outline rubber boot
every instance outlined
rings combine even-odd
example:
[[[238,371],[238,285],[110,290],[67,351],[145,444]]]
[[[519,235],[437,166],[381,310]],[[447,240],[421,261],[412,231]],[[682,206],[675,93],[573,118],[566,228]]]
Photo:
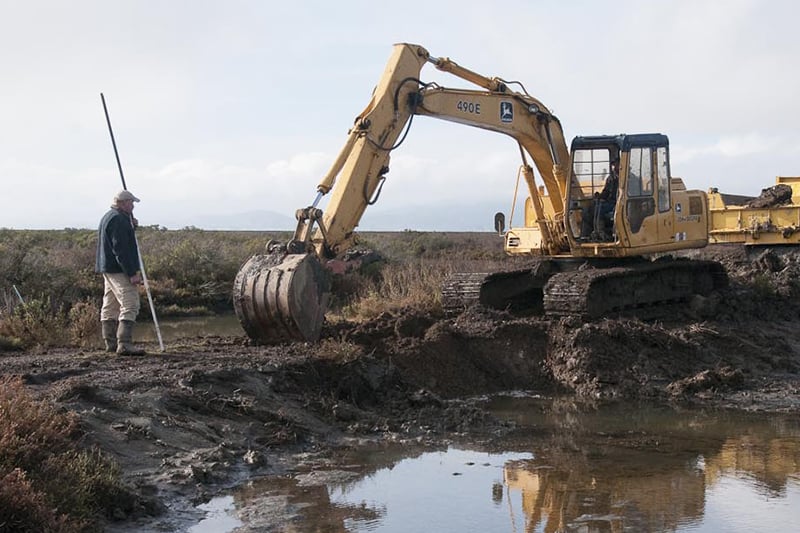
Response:
[[[118,346],[117,339],[118,322],[115,320],[105,320],[101,322],[103,339],[105,344],[105,352],[115,352]]]
[[[116,353],[120,355],[144,355],[145,353],[144,349],[139,349],[133,346],[132,342],[134,323],[133,321],[125,320],[120,320],[117,331],[117,346]]]

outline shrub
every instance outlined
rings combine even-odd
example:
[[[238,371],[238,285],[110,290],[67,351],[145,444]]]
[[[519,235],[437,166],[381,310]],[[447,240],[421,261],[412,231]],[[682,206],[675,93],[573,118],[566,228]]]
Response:
[[[54,308],[50,298],[35,298],[27,301],[24,305],[17,304],[0,312],[0,350],[16,350],[36,345],[43,346],[58,346],[69,345],[85,347],[98,347],[100,338],[99,307],[96,303],[89,301],[78,302],[66,313],[60,308]]]
[[[359,234],[359,241],[365,246],[379,250],[382,255],[395,261],[420,260],[447,260],[504,259],[503,240],[492,233],[464,233],[426,232],[406,230],[402,232],[379,232]]]
[[[61,307],[56,308],[50,297],[28,299],[25,304],[16,306],[11,313],[5,313],[0,316],[0,337],[21,339],[25,345],[59,346],[65,344],[67,337],[68,318]]]
[[[73,516],[84,519],[91,519],[98,513],[112,519],[117,509],[126,514],[132,511],[134,500],[128,490],[120,482],[120,469],[118,465],[107,458],[98,450],[78,450],[72,449],[61,454],[50,456],[42,466],[43,477],[47,480],[48,499],[57,503],[59,508],[68,509]]]
[[[11,531],[23,533],[38,533],[42,532],[67,533],[84,531],[86,524],[65,514],[60,514],[47,503],[43,493],[35,489],[22,470],[15,469],[4,475],[0,473],[0,531]]]
[[[0,379],[0,469],[7,473],[18,467],[27,472],[37,469],[51,454],[62,453],[68,449],[73,438],[77,437],[77,417],[72,414],[64,414],[56,411],[54,407],[44,402],[36,401],[25,388],[20,378],[5,376]]]
[[[102,277],[93,271],[97,231],[77,229],[37,231],[0,229],[0,350],[16,349],[37,345],[49,346],[70,343],[89,348],[99,341],[98,326],[91,301],[99,302],[103,286]],[[395,265],[383,272],[385,262],[367,263],[356,272],[334,279],[331,308],[335,313],[345,309],[353,316],[367,317],[405,305],[438,309],[439,279],[448,272],[447,263],[507,261],[502,250],[502,240],[489,233],[470,234],[405,231],[360,233],[361,241]],[[150,290],[159,316],[233,312],[232,285],[241,265],[254,253],[261,253],[269,239],[285,242],[292,236],[286,232],[209,231],[194,228],[172,231],[155,225],[139,227],[137,234],[146,269]],[[139,317],[150,318],[150,307],[143,301]],[[13,288],[18,288],[27,305],[23,309]]]
[[[99,451],[81,449],[77,443],[79,436],[77,415],[58,411],[52,404],[34,399],[24,386],[21,379],[7,376],[0,379],[0,530],[69,532],[95,529],[101,515],[110,516],[117,510],[130,511],[135,500],[119,480],[119,467],[101,455]]]
[[[5,336],[0,334],[0,351],[15,351],[24,349],[24,343],[21,338],[15,337]]]
[[[98,305],[91,301],[84,301],[77,304],[71,308],[68,314],[69,333],[70,339],[74,345],[84,347],[99,347],[100,331],[100,310]]]

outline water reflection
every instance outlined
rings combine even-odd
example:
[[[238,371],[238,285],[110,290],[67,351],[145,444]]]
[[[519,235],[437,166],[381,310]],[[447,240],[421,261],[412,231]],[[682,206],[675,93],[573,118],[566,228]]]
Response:
[[[196,507],[200,510],[205,512],[206,516],[197,524],[189,528],[188,533],[221,533],[227,531],[231,531],[242,524],[242,522],[230,514],[234,509],[233,502],[233,498],[229,496],[219,497]]]
[[[163,342],[172,342],[177,340],[205,336],[243,336],[244,332],[237,318],[234,314],[222,315],[168,318],[159,319],[159,327]],[[152,321],[142,321],[135,331],[136,342],[157,342],[157,335]]]
[[[284,480],[285,485],[275,493],[275,481],[266,480],[273,494],[303,502],[293,531],[391,532],[419,531],[456,532],[477,531],[574,532],[589,533],[635,531],[660,532],[795,531],[800,514],[800,426],[797,416],[765,416],[720,412],[684,411],[636,406],[589,408],[565,400],[517,399],[494,399],[489,406],[499,415],[516,422],[520,429],[511,437],[487,447],[411,452],[409,456],[397,457],[405,451],[392,448],[351,451],[334,459],[335,466],[320,467]],[[257,485],[236,497],[242,510],[264,488]],[[327,480],[325,471],[348,472]]]
[[[785,513],[800,504],[800,433],[796,418],[768,418],[737,413],[678,412],[663,408],[606,407],[600,410],[581,410],[571,402],[554,402],[551,409],[542,409],[541,402],[499,400],[494,403],[499,412],[549,436],[523,435],[506,445],[536,449],[535,458],[506,464],[504,481],[509,489],[520,492],[526,517],[525,531],[578,531],[585,532],[658,531],[794,531],[800,512]],[[748,509],[750,524],[744,525],[742,509]],[[728,490],[732,483],[738,487],[738,494]],[[727,494],[727,500],[716,497],[720,491]]]

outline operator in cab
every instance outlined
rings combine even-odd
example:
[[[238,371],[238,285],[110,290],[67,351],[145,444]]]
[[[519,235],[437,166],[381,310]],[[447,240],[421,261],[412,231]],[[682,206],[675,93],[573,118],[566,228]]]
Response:
[[[583,208],[581,238],[587,240],[609,241],[613,239],[613,233],[614,214],[619,184],[619,157],[615,154],[609,164],[609,174],[600,193],[596,193],[591,205]]]

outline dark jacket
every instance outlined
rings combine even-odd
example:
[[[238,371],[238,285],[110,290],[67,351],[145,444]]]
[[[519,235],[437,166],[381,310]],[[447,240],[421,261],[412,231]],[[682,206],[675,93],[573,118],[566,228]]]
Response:
[[[607,202],[615,203],[616,201],[618,189],[619,179],[616,173],[611,172],[607,178],[602,191],[599,196],[600,199]]]
[[[112,207],[101,219],[98,230],[98,240],[95,271],[99,273],[125,273],[130,277],[134,276],[139,269],[139,259],[134,230],[130,216]]]

